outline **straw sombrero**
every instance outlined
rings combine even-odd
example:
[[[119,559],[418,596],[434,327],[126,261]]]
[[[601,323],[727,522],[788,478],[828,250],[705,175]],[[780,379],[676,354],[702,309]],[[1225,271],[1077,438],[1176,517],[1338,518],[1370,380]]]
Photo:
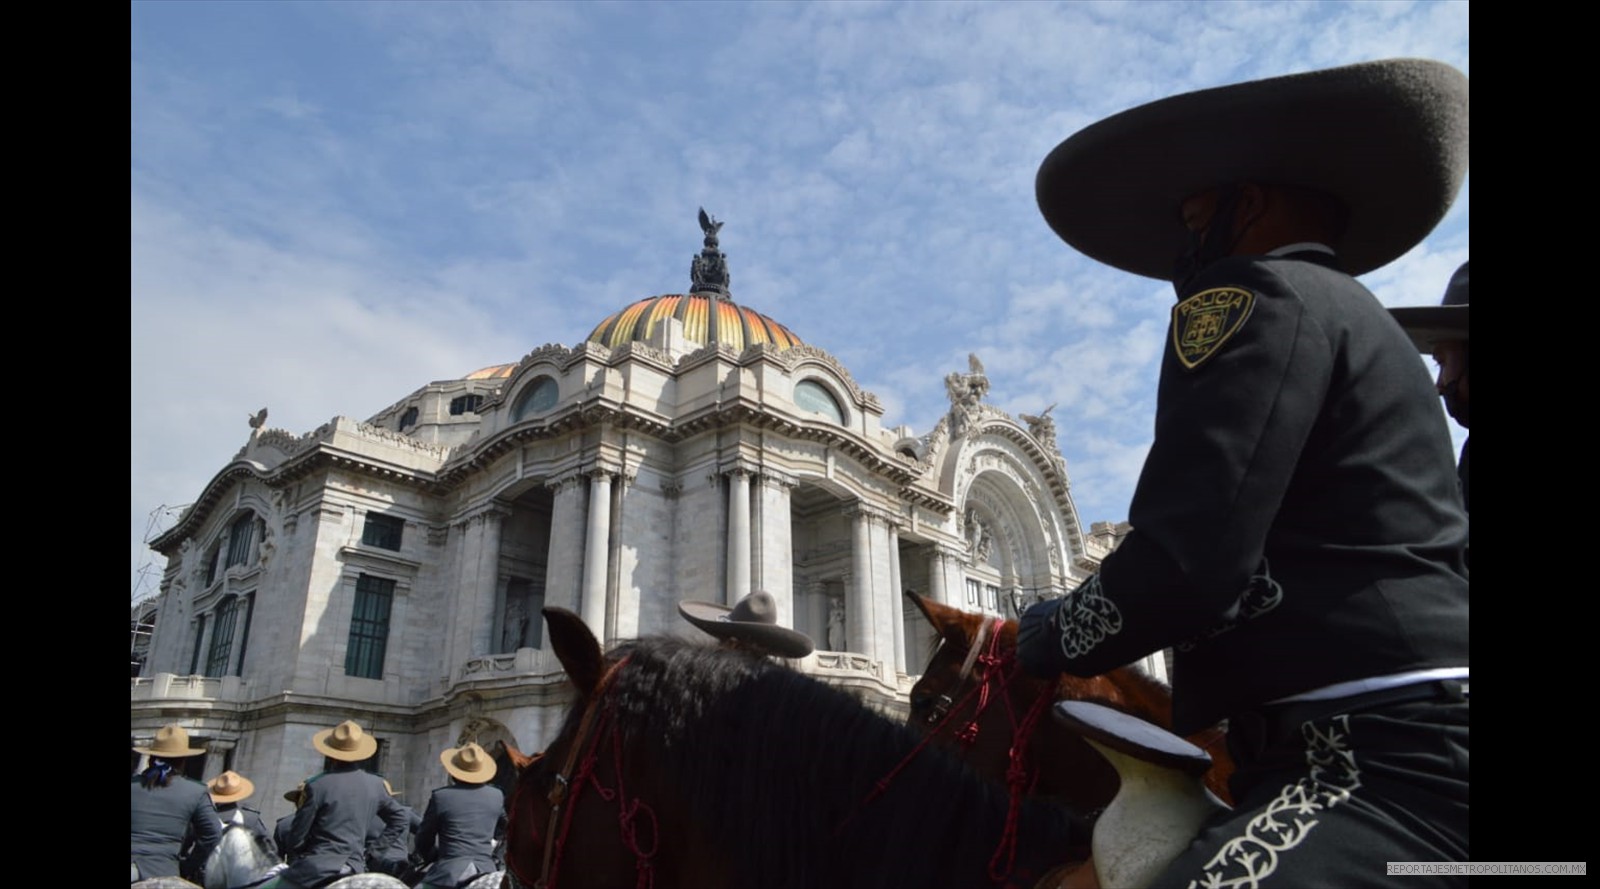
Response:
[[[467,783],[480,784],[491,780],[497,772],[497,764],[482,747],[475,743],[469,743],[461,747],[445,749],[440,756],[441,762],[448,773],[459,780]]]
[[[177,724],[170,724],[158,729],[153,743],[147,747],[134,746],[133,751],[158,758],[170,759],[188,757],[205,753],[205,749],[189,747],[189,736],[186,730]]]
[[[679,612],[691,623],[717,638],[735,640],[781,657],[802,658],[814,651],[814,642],[806,634],[777,625],[777,604],[769,593],[756,591],[742,598],[732,607],[701,601],[679,602]]]
[[[327,756],[340,761],[357,762],[370,758],[377,750],[377,740],[364,732],[358,724],[350,720],[346,720],[334,728],[320,731],[313,736],[312,743],[313,747]]]
[[[1043,161],[1036,179],[1036,197],[1046,221],[1065,242],[1093,259],[1136,274],[1167,280],[1191,239],[1180,215],[1183,200],[1207,189],[1234,182],[1304,186],[1338,197],[1349,210],[1348,228],[1337,249],[1347,274],[1361,275],[1396,259],[1428,235],[1453,203],[1468,168],[1468,82],[1465,74],[1441,62],[1419,59],[1390,59],[1241,83],[1177,95],[1126,110],[1085,127],[1058,145]]]
[[[1411,338],[1421,353],[1432,354],[1436,343],[1445,340],[1468,341],[1468,263],[1464,262],[1452,276],[1440,306],[1400,307],[1390,309],[1390,313]]]
[[[236,772],[229,770],[210,780],[207,785],[213,804],[222,804],[234,802],[247,798],[253,794],[255,789],[253,782]]]

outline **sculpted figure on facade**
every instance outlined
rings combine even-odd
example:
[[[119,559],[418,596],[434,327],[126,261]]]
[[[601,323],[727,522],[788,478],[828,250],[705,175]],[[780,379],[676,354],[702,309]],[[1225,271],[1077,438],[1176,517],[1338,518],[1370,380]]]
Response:
[[[1054,419],[1048,415],[1057,404],[1053,403],[1038,415],[1019,414],[1020,418],[1027,424],[1031,434],[1051,451],[1059,454],[1059,447],[1057,437],[1057,431]]]
[[[977,420],[981,412],[980,403],[989,390],[990,384],[981,362],[975,353],[969,353],[969,373],[950,372],[945,379],[947,394],[953,404],[950,413],[952,436],[966,435],[970,439],[977,436]]]
[[[827,644],[830,651],[846,651],[845,616],[845,609],[842,595],[834,595],[829,597],[829,610],[827,632]]]
[[[978,515],[975,509],[969,507],[964,516],[964,525],[969,557],[972,564],[979,564],[987,561],[992,551],[992,535],[987,525]]]

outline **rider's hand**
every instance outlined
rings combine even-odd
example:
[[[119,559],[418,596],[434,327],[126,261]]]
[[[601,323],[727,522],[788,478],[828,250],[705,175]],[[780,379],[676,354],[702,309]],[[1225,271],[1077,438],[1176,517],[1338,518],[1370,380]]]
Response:
[[[1058,598],[1039,602],[1025,610],[1019,619],[1017,635],[1017,653],[1019,662],[1026,672],[1039,678],[1052,678],[1063,672],[1065,659],[1061,649],[1059,628],[1056,621],[1064,599]]]

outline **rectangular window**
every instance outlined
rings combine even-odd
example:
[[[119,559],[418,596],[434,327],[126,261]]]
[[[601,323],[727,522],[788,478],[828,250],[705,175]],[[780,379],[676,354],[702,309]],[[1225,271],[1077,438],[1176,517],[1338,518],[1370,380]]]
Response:
[[[393,580],[361,574],[357,580],[345,665],[346,675],[377,679],[382,679],[391,609],[395,584]]]
[[[243,600],[244,615],[242,628],[239,632],[239,654],[233,670],[233,675],[242,676],[242,669],[247,649],[247,645],[253,612],[253,606],[254,596],[252,595]]]
[[[205,571],[204,586],[208,587],[215,582],[218,563],[220,555],[220,541],[215,543],[206,551],[205,560]]]
[[[974,607],[979,607],[980,603],[979,598],[982,586],[980,581],[975,579],[967,579],[966,583],[967,599],[967,604]]]
[[[188,673],[194,675],[199,673],[200,659],[205,633],[205,627],[206,619],[204,614],[197,617],[196,632]]]
[[[230,528],[228,546],[227,567],[242,566],[248,560],[252,542],[254,518],[253,514],[246,514],[235,521]]]
[[[989,609],[997,612],[999,609],[999,587],[992,585],[987,585],[985,590],[986,596],[986,605]]]
[[[213,679],[226,675],[229,665],[238,600],[230,596],[216,610],[213,622],[212,636],[204,675]]]
[[[450,402],[449,409],[450,415],[459,415],[471,412],[476,412],[484,399],[483,395],[475,393],[456,397]]]
[[[404,523],[403,519],[393,516],[372,513],[368,513],[363,527],[362,544],[397,551],[401,550],[401,540]]]

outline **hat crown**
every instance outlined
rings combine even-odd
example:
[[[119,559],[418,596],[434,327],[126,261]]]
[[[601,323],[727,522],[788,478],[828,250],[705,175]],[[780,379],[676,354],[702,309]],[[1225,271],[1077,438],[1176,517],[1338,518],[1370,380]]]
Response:
[[[1464,262],[1452,276],[1441,303],[1444,306],[1468,306],[1468,262]]]
[[[353,751],[361,745],[365,733],[357,723],[347,720],[336,727],[330,736],[328,743],[332,746],[342,750]]]
[[[241,776],[232,771],[227,771],[213,779],[210,786],[213,791],[225,795],[233,793],[242,788]]]
[[[756,591],[739,600],[728,614],[727,619],[732,621],[777,624],[777,609],[776,602],[770,594],[763,591]]]
[[[147,747],[135,746],[133,750],[147,755],[160,758],[178,758],[191,756],[206,752],[204,750],[190,747],[190,739],[188,733],[182,726],[175,724],[168,724],[157,730],[152,744]]]

